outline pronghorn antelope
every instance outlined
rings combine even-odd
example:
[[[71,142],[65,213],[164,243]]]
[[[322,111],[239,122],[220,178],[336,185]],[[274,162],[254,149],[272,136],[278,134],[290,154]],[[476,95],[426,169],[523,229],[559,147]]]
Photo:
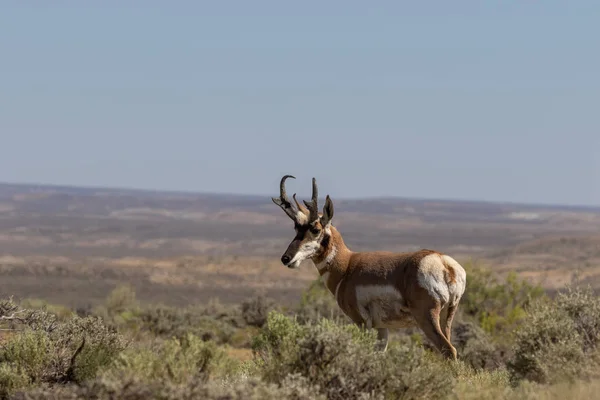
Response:
[[[379,350],[386,351],[388,343],[388,329],[393,328],[404,328],[418,326],[445,358],[456,359],[457,353],[451,342],[451,325],[459,302],[466,288],[466,273],[462,266],[450,256],[428,249],[405,253],[379,252],[354,252],[346,246],[340,232],[331,224],[334,211],[333,204],[328,194],[321,214],[317,207],[318,190],[315,178],[312,179],[312,200],[301,205],[293,194],[296,209],[292,205],[285,191],[285,179],[296,177],[286,174],[280,181],[280,197],[271,199],[293,220],[296,235],[281,258],[281,262],[289,268],[297,268],[303,260],[309,259],[313,261],[327,288],[334,296],[340,308],[353,322],[364,328],[377,330]]]

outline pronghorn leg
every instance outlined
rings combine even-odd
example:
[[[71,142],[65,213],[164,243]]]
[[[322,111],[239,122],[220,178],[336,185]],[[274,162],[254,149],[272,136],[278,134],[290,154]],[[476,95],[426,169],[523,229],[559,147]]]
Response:
[[[445,336],[440,326],[440,321],[441,305],[436,303],[423,312],[416,309],[411,310],[415,319],[420,327],[428,338],[445,358],[456,360],[457,353],[456,350]]]
[[[376,349],[384,352],[387,350],[388,342],[388,334],[389,332],[387,328],[378,328],[377,331],[377,337],[378,341]]]
[[[455,315],[457,308],[458,304],[448,304],[447,309],[443,316],[440,320],[441,327],[448,341],[451,342],[451,335],[453,319]]]

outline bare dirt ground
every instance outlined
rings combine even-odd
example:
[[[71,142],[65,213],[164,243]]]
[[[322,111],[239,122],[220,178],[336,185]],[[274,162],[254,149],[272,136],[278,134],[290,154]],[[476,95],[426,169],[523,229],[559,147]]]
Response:
[[[117,284],[132,284],[141,300],[154,303],[181,304],[202,302],[215,297],[224,302],[235,302],[261,291],[285,303],[297,302],[301,292],[317,274],[309,261],[299,270],[288,270],[279,263],[279,257],[293,236],[292,223],[268,197],[155,192],[0,184],[0,292],[1,296],[33,297],[74,306],[92,305],[102,300]],[[353,250],[387,250],[404,251],[427,247],[446,252],[463,262],[473,260],[487,264],[502,273],[512,270],[550,289],[562,287],[575,277],[600,288],[600,209],[472,202],[395,199],[349,200],[335,199],[335,224]]]

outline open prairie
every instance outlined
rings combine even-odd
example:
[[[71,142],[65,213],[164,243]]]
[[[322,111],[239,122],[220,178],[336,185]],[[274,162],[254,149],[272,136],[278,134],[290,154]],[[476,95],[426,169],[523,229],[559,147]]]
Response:
[[[246,196],[1,184],[0,192],[0,292],[21,298],[32,297],[73,306],[92,305],[102,300],[117,284],[130,283],[142,301],[175,305],[202,302],[214,297],[224,302],[237,302],[257,292],[262,292],[284,303],[296,303],[302,291],[317,275],[308,261],[300,270],[289,270],[280,264],[279,257],[293,236],[292,223],[268,196]],[[412,250],[424,247],[446,252],[465,262],[472,260],[483,263],[503,273],[512,270],[548,289],[560,287],[575,277],[596,287],[600,286],[600,209],[588,208],[392,198],[368,199],[335,199],[335,223],[353,250]]]

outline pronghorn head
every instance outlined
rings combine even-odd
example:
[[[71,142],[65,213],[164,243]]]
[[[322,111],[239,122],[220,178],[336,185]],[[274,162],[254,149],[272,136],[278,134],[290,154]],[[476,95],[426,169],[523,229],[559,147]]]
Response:
[[[318,213],[318,207],[317,203],[318,193],[317,183],[315,178],[312,179],[312,198],[310,202],[305,201],[303,206],[296,200],[296,194],[292,195],[297,208],[293,207],[287,196],[285,188],[285,182],[287,178],[291,178],[295,179],[295,177],[290,175],[286,175],[281,179],[280,186],[280,198],[272,198],[273,202],[283,209],[286,214],[293,220],[296,234],[294,238],[281,258],[282,263],[289,268],[297,268],[301,262],[307,259],[311,259],[322,251],[323,239],[330,234],[330,226],[333,215],[333,204],[328,194],[327,196],[322,214]]]

